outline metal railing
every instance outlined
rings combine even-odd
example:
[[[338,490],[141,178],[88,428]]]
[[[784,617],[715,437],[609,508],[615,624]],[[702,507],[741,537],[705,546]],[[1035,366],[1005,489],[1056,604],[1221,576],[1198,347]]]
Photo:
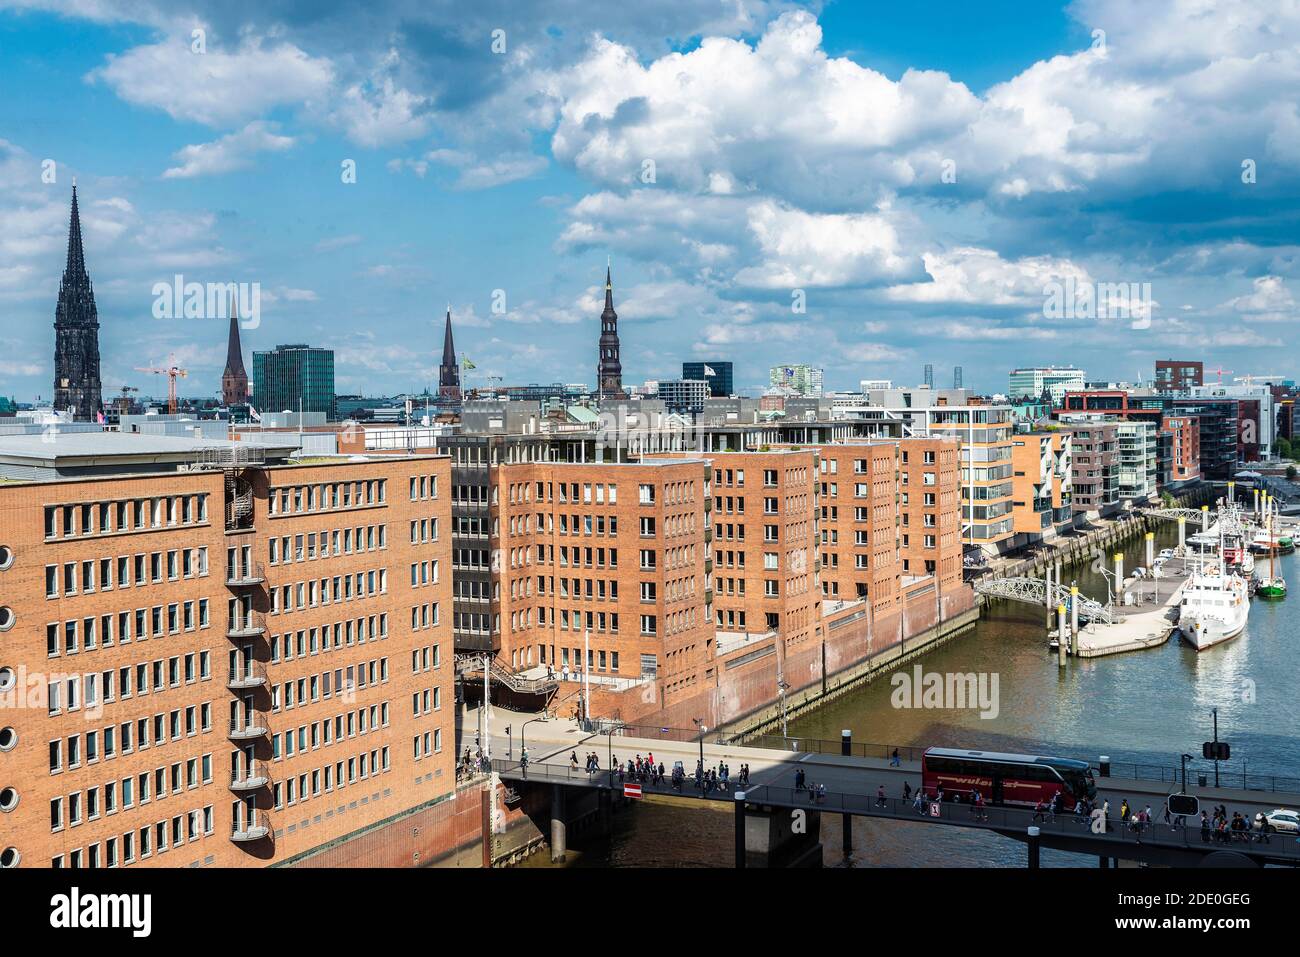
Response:
[[[227,687],[232,690],[240,690],[264,686],[268,680],[266,666],[264,662],[253,660],[229,667]]]
[[[258,611],[229,618],[226,633],[228,637],[233,639],[253,637],[259,636],[265,632],[265,621],[263,613]]]
[[[244,562],[236,562],[234,567],[227,567],[226,582],[227,586],[250,586],[260,584],[265,581],[264,567],[262,562],[258,561]]]
[[[229,726],[229,738],[236,740],[261,737],[268,733],[268,728],[266,720],[260,713],[255,713],[245,717],[231,719]]]
[[[263,761],[254,761],[241,767],[233,768],[231,772],[230,785],[231,790],[250,790],[266,786],[270,779],[268,762]]]

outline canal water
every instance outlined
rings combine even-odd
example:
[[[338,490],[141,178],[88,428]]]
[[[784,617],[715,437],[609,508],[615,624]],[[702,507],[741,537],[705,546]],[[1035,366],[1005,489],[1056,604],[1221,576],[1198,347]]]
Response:
[[[1244,772],[1257,784],[1262,774],[1300,779],[1300,709],[1295,709],[1300,632],[1293,595],[1281,602],[1253,601],[1246,633],[1229,643],[1198,653],[1175,637],[1159,648],[1094,659],[1071,659],[1061,669],[1045,644],[1045,609],[1006,602],[995,603],[969,632],[904,667],[909,673],[918,662],[926,672],[998,675],[998,714],[984,719],[977,710],[894,708],[888,675],[791,721],[790,737],[838,740],[842,729],[851,729],[854,741],[903,746],[954,746],[1062,755],[1175,769],[1183,752],[1200,757],[1202,743],[1213,735],[1212,709],[1218,708],[1218,738],[1231,744],[1232,759],[1219,767],[1224,786],[1240,785]],[[575,843],[576,866],[729,866],[733,838],[731,814],[648,803],[617,816],[614,837]],[[1023,844],[979,831],[857,819],[854,827],[853,864],[860,866],[1025,866]],[[1065,584],[1073,578],[1085,594],[1104,600],[1107,584],[1101,573],[1085,565],[1066,570]],[[843,864],[838,817],[830,813],[821,818],[827,865]],[[1145,544],[1139,536],[1124,546],[1126,570],[1145,563]],[[1074,855],[1043,851],[1044,866],[1096,864]],[[1295,584],[1300,555],[1277,558],[1280,573]],[[1156,549],[1175,544],[1177,530],[1172,526],[1157,533]],[[541,853],[529,861],[534,866],[548,865]]]

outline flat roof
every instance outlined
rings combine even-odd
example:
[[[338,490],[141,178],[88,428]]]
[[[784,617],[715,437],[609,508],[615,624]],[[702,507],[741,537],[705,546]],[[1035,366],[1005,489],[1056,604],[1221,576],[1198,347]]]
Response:
[[[218,448],[253,449],[262,452],[274,449],[292,451],[298,447],[297,442],[278,445],[251,444],[228,440],[197,437],[184,437],[137,433],[105,432],[63,432],[51,430],[42,434],[0,435],[0,459],[50,462],[79,458],[108,458],[150,456],[177,457],[191,456],[204,449]]]

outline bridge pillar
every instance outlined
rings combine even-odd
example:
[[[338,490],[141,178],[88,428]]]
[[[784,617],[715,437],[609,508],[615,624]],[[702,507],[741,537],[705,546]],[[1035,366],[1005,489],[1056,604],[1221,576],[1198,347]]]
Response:
[[[746,856],[747,848],[746,833],[746,807],[745,792],[737,791],[734,796],[735,800],[735,868],[742,869],[747,867]]]
[[[842,816],[842,850],[846,865],[851,859],[852,837],[852,815],[845,812]],[[841,754],[846,757],[851,756],[851,739],[852,733],[850,729],[844,729],[841,733]]]
[[[1027,828],[1028,838],[1028,869],[1039,869],[1040,865],[1040,829],[1034,825]]]
[[[567,834],[565,818],[565,790],[563,785],[555,784],[552,787],[550,832],[551,858],[552,863],[560,863],[566,861],[567,851]]]

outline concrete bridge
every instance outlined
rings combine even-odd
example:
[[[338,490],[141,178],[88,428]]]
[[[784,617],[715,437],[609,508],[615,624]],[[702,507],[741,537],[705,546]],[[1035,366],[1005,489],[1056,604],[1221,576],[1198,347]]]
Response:
[[[846,858],[852,841],[852,819],[864,817],[946,827],[983,829],[1026,843],[1028,866],[1037,866],[1039,847],[1097,856],[1102,865],[1123,859],[1165,866],[1261,866],[1265,864],[1300,865],[1300,843],[1295,835],[1272,833],[1268,842],[1204,842],[1196,820],[1181,828],[1154,822],[1139,831],[1118,822],[1118,806],[1128,798],[1135,812],[1150,803],[1157,818],[1162,817],[1166,797],[1181,790],[1172,780],[1098,778],[1098,801],[1110,800],[1112,818],[1103,832],[1093,821],[1070,814],[1043,816],[1021,807],[989,806],[977,813],[969,804],[923,802],[919,809],[901,796],[904,781],[914,789],[920,786],[919,752],[912,748],[894,767],[888,759],[750,747],[732,742],[724,745],[609,735],[575,735],[572,744],[556,749],[548,741],[548,754],[525,765],[514,759],[492,761],[492,771],[535,810],[535,818],[548,816],[552,859],[563,860],[566,848],[566,806],[594,798],[603,818],[623,796],[623,781],[609,769],[610,758],[652,754],[669,769],[679,760],[688,773],[682,785],[641,783],[642,794],[733,805],[737,823],[736,866],[793,866],[821,860],[820,814],[841,814]],[[1193,786],[1187,792],[1198,796],[1206,810],[1219,803],[1252,817],[1258,810],[1300,806],[1300,793]],[[693,770],[702,751],[706,767],[725,759],[732,771],[731,789],[702,792],[694,785]],[[571,765],[570,755],[597,752],[604,767],[593,773]],[[795,769],[803,769],[810,784],[825,786],[824,796],[792,787]],[[742,762],[751,765],[751,782],[738,797],[734,778]]]

